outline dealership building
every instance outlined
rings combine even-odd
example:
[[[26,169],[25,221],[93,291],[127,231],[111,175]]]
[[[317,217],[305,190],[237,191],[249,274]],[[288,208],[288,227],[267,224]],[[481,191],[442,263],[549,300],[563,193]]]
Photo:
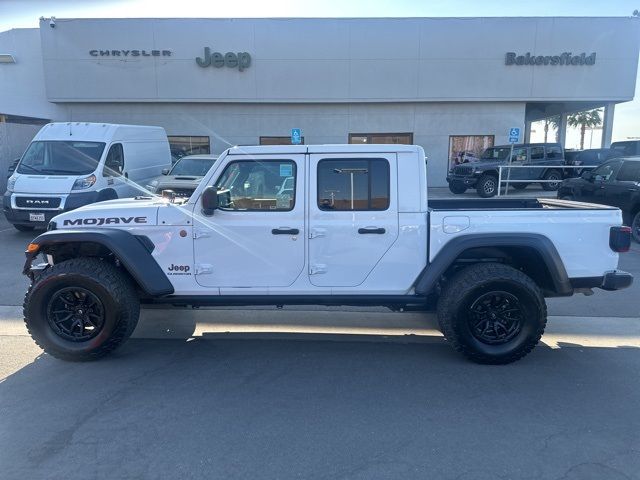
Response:
[[[175,156],[204,152],[219,153],[229,146],[290,143],[292,129],[300,129],[304,144],[347,143],[416,143],[426,150],[431,185],[444,186],[449,162],[462,151],[507,143],[510,128],[519,127],[528,141],[532,122],[560,115],[559,137],[563,139],[568,113],[604,106],[603,145],[610,143],[615,105],[634,97],[640,41],[637,18],[536,17],[530,18],[160,19],[41,19],[39,28],[10,30],[0,33],[0,174],[3,182],[7,165],[22,152],[39,127],[48,121],[121,123],[164,126]]]

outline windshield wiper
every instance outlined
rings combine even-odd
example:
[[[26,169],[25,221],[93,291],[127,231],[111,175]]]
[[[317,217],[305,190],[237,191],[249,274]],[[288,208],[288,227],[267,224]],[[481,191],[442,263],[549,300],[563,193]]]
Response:
[[[17,169],[21,169],[22,167],[30,169],[33,172],[40,174],[44,173],[43,172],[30,165],[26,164],[19,164],[17,168]]]

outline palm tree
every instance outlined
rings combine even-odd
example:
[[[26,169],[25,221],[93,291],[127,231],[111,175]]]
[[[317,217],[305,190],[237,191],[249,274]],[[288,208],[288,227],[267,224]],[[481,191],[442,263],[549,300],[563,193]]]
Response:
[[[556,131],[556,141],[558,141],[558,129],[560,121],[560,115],[549,117],[544,119],[544,143],[547,143],[549,127],[552,126]]]
[[[572,127],[580,127],[580,150],[584,149],[584,140],[586,128],[593,128],[602,124],[602,119],[599,108],[591,110],[579,112],[572,114],[567,117],[567,124]]]

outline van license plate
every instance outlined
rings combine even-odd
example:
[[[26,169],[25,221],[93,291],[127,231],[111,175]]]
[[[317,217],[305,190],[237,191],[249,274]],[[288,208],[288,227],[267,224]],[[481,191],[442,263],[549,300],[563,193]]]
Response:
[[[29,220],[32,222],[44,222],[45,220],[45,214],[43,213],[30,213],[29,216]]]

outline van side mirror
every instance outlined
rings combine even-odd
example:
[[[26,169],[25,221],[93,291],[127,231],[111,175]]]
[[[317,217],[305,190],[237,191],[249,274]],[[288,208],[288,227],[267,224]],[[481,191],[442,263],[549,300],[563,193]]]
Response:
[[[162,172],[161,170],[162,175],[168,175],[168,174],[170,170],[169,168],[164,168],[163,170],[162,168]]]
[[[219,205],[218,193],[216,188],[212,186],[207,186],[202,195],[202,211],[204,215],[209,216],[213,215],[215,210]]]

